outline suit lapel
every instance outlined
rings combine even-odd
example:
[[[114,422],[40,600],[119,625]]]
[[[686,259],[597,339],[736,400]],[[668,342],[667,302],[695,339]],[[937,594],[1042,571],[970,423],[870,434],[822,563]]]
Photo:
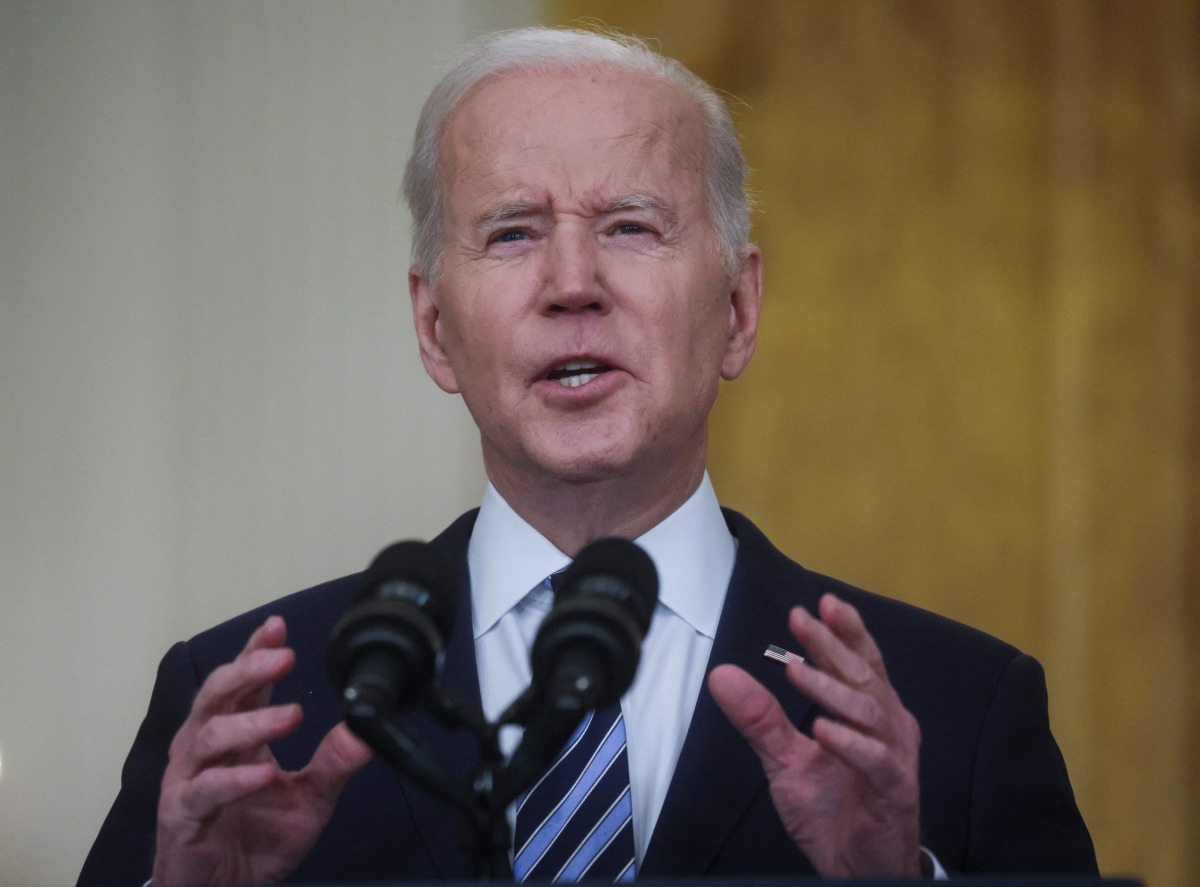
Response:
[[[705,685],[701,690],[676,769],[639,873],[640,877],[701,875],[707,872],[753,803],[768,791],[760,760],[723,715]],[[784,588],[794,567],[747,520],[728,511],[726,517],[739,541],[738,553],[707,669],[723,663],[735,663],[743,668],[780,700],[794,724],[804,724],[813,705],[788,683],[783,665],[762,655],[770,643],[803,654],[787,629],[787,613],[797,602],[815,609],[815,596],[802,594],[803,588]]]

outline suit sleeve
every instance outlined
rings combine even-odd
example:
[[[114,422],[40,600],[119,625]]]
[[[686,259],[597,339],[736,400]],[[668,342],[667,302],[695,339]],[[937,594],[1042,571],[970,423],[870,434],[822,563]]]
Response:
[[[143,885],[151,875],[155,848],[157,811],[162,777],[166,767],[170,743],[188,714],[200,681],[186,643],[176,643],[160,663],[148,710],[123,767],[120,791],[88,855],[78,880],[78,885]]]
[[[1097,873],[1097,866],[1092,842],[1076,804],[1063,758],[1050,732],[1046,686],[1041,666],[1028,655],[1017,655],[1003,673],[983,723],[971,785],[967,871],[1046,872]]]

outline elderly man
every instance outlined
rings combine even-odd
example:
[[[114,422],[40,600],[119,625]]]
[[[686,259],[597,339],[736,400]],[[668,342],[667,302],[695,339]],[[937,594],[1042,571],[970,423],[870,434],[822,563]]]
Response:
[[[529,680],[528,646],[547,605],[541,582],[591,541],[608,535],[635,539],[652,555],[663,582],[637,680],[620,701],[620,777],[631,812],[612,842],[629,857],[605,877],[716,874],[917,875],[938,865],[957,871],[1095,871],[1093,850],[1048,726],[1043,678],[1036,662],[986,635],[808,572],[784,557],[742,516],[719,509],[705,472],[708,418],[721,379],[736,379],[754,353],[761,287],[760,251],[748,241],[743,160],[720,98],[689,72],[636,43],[588,33],[536,29],[499,35],[478,43],[435,89],[422,114],[405,184],[417,231],[409,286],[422,359],[436,385],[463,397],[479,429],[489,484],[481,509],[461,518],[435,541],[461,567],[463,596],[442,678],[494,718]],[[154,882],[168,884],[421,879],[465,876],[453,811],[387,772],[341,722],[340,703],[324,677],[324,646],[355,585],[353,576],[283,599],[178,645],[164,659],[147,716],[124,771],[123,788],[81,875],[81,883]],[[421,727],[464,773],[476,762],[472,740],[428,722]],[[512,856],[519,877],[571,877],[576,869],[527,870],[520,836]],[[769,644],[804,656],[763,656]]]

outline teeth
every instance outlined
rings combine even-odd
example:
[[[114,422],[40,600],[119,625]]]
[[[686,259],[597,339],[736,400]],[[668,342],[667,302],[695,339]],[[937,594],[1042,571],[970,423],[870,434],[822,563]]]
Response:
[[[589,383],[608,368],[594,361],[586,360],[569,360],[555,367],[551,375],[552,379],[565,387],[577,387]]]
[[[557,379],[558,383],[566,387],[578,387],[589,382],[597,377],[600,373],[583,373],[580,374],[568,376]]]

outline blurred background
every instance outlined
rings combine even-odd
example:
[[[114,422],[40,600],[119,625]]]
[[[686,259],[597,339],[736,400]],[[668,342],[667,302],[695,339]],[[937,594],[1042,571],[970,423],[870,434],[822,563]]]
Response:
[[[766,254],[766,299],[759,354],[714,416],[711,472],[722,501],[751,515],[786,552],[809,567],[964,620],[1022,647],[1047,665],[1053,723],[1106,874],[1136,874],[1155,887],[1200,883],[1200,3],[1183,0],[976,0],[661,0],[497,0],[159,3],[148,0],[0,2],[0,885],[71,884],[111,801],[160,657],[169,644],[261,602],[361,567],[393,538],[432,536],[482,494],[476,434],[464,409],[425,378],[408,325],[408,217],[396,194],[421,100],[463,42],[488,30],[531,23],[601,23],[648,38],[729,95],[753,173],[755,238]]]

